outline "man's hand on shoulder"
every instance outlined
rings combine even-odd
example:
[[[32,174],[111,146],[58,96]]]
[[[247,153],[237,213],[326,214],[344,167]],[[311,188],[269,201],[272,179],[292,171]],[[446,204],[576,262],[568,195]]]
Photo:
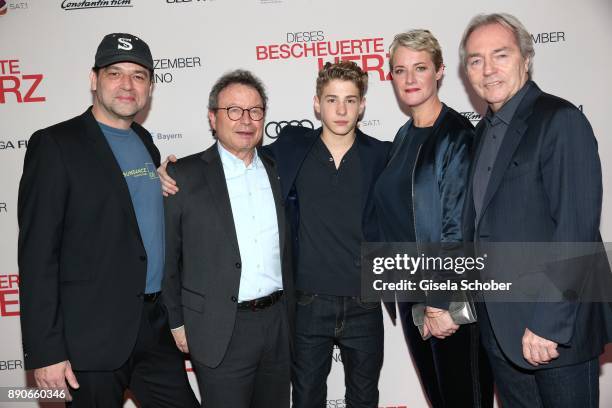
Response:
[[[169,162],[176,162],[177,160],[175,155],[171,154],[162,162],[160,166],[157,170],[162,186],[162,193],[165,197],[176,194],[179,190],[178,186],[176,186],[176,181],[169,176],[166,170],[167,166]]]
[[[79,385],[75,375],[72,370],[70,362],[67,360],[34,370],[34,375],[38,388],[49,388],[65,390],[68,402],[72,400],[67,384],[74,389],[78,389]]]

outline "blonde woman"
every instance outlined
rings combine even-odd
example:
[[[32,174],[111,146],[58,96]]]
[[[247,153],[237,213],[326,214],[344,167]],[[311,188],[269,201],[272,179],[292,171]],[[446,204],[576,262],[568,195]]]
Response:
[[[444,72],[442,53],[438,40],[427,30],[414,30],[396,35],[390,49],[390,62],[393,78],[393,87],[401,109],[411,117],[395,136],[388,164],[378,180],[375,191],[376,206],[383,240],[389,242],[406,242],[452,244],[462,242],[462,211],[465,200],[473,147],[474,129],[468,120],[441,102],[438,96],[438,88]],[[405,336],[426,394],[433,407],[492,407],[492,380],[487,363],[479,346],[477,324],[459,326],[454,323],[448,311],[448,299],[434,297],[430,291],[426,303],[424,336],[433,336],[425,341],[412,321],[411,312],[412,302],[399,302],[399,309]]]

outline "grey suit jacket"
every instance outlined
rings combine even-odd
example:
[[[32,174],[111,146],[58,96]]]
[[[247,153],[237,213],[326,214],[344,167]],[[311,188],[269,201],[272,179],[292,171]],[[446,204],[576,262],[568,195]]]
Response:
[[[219,365],[227,349],[233,330],[237,309],[237,302],[242,264],[227,187],[217,143],[205,151],[183,158],[168,166],[167,171],[180,187],[180,191],[174,196],[165,198],[166,246],[166,263],[163,290],[164,300],[168,310],[170,328],[176,328],[184,324],[192,360],[213,368]],[[290,328],[293,320],[294,307],[289,235],[274,161],[260,154],[270,181],[275,202],[278,222],[284,295],[282,300],[286,304]]]

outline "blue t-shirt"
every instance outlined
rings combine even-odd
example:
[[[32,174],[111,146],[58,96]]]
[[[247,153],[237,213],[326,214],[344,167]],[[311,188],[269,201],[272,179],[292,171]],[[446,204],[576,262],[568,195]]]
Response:
[[[122,171],[129,190],[141,236],[147,255],[147,268],[145,293],[153,293],[161,290],[164,264],[164,213],[160,182],[155,165],[148,151],[137,134],[131,129],[117,129],[98,122],[101,129],[109,144]]]

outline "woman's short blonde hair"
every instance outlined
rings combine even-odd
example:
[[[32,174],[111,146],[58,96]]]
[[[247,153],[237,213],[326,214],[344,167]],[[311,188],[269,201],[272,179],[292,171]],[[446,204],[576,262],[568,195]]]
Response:
[[[390,57],[389,62],[391,70],[393,70],[393,59],[398,47],[405,47],[417,51],[425,51],[429,53],[434,64],[436,72],[442,67],[443,63],[442,51],[438,41],[429,30],[423,29],[414,29],[409,31],[397,34],[394,38],[389,49]]]

